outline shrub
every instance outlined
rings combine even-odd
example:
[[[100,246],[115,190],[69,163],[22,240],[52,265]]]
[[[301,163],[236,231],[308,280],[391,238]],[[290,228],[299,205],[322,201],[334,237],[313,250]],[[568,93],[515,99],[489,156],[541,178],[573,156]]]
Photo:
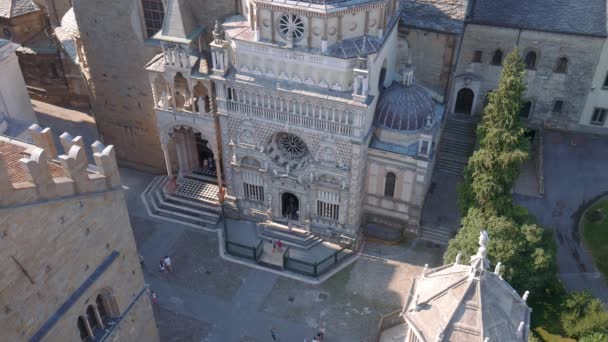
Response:
[[[562,306],[562,313],[560,319],[565,333],[570,337],[575,338],[579,338],[596,334],[608,334],[608,311],[605,310],[600,300],[593,297],[589,292],[574,292],[568,295]]]

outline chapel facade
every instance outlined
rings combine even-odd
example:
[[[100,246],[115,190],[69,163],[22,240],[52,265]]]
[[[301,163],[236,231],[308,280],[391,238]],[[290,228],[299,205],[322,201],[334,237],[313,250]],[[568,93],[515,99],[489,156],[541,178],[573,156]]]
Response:
[[[194,173],[202,181],[211,181],[214,176],[234,215],[243,218],[301,227],[329,239],[348,238],[357,240],[366,225],[389,238],[399,239],[404,231],[414,235],[418,234],[420,213],[432,169],[435,143],[437,139],[442,115],[442,107],[423,86],[415,82],[414,67],[411,63],[400,64],[397,54],[398,36],[398,1],[301,1],[295,4],[264,0],[242,2],[242,13],[214,26],[212,42],[207,46],[201,42],[201,28],[178,10],[179,2],[170,0],[163,28],[155,37],[162,42],[163,51],[148,64],[155,103],[158,129],[169,175],[177,174],[182,179],[191,179]]]

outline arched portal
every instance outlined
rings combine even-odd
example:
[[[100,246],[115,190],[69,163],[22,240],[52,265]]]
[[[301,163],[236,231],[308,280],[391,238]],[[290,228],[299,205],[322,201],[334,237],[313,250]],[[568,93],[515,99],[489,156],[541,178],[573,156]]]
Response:
[[[454,113],[469,115],[472,113],[473,102],[474,98],[474,93],[471,89],[467,88],[461,88],[457,94],[456,102],[454,111],[456,112]]]
[[[281,197],[281,212],[283,217],[287,219],[294,220],[299,220],[299,200],[297,196],[289,192],[284,192]]]
[[[221,184],[221,175],[220,163],[216,158],[213,142],[210,142],[208,138],[195,128],[185,125],[174,126],[166,131],[167,138],[165,138],[164,149],[168,172],[171,176],[174,164],[171,161],[177,161],[178,174],[181,176],[190,176],[205,182],[217,184]]]

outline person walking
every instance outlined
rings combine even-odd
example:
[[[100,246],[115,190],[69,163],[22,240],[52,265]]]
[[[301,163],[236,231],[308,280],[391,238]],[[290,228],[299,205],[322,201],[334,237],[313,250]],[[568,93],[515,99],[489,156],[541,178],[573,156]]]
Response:
[[[172,263],[170,258],[167,254],[167,256],[165,256],[163,261],[168,272],[171,273],[172,273],[173,269],[172,268]]]
[[[325,336],[325,328],[322,324],[319,328],[318,336],[320,341],[323,341]]]
[[[158,304],[158,297],[156,293],[152,290],[151,293],[151,298],[152,302],[154,305]]]
[[[277,341],[277,337],[276,332],[274,326],[273,329],[272,327],[270,331],[271,335],[272,341]]]
[[[165,265],[163,260],[160,260],[159,267],[160,265],[160,272],[164,273],[165,271]]]

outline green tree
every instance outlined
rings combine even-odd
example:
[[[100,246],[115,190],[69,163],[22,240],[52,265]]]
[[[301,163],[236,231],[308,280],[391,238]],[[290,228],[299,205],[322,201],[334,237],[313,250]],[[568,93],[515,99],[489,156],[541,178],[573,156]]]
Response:
[[[500,77],[497,89],[490,93],[488,103],[484,109],[482,120],[477,129],[479,147],[470,158],[464,173],[465,179],[459,188],[460,194],[460,207],[464,216],[470,207],[475,206],[492,215],[503,215],[512,210],[511,190],[518,175],[521,164],[529,157],[529,143],[523,134],[526,132],[519,116],[519,112],[522,106],[525,89],[524,78],[525,70],[518,49],[514,49],[506,58]]]
[[[453,262],[457,254],[461,251],[463,260],[469,260],[470,256],[476,254],[478,249],[478,239],[480,231],[486,230],[490,238],[488,246],[488,258],[493,266],[498,262],[502,263],[501,274],[511,285],[521,293],[528,290],[533,294],[540,295],[554,277],[556,269],[554,260],[555,248],[550,231],[545,230],[537,225],[529,223],[521,224],[510,218],[503,216],[490,215],[477,208],[471,208],[462,221],[462,226],[455,238],[451,240],[444,256],[445,263]]]
[[[589,292],[575,292],[568,295],[562,306],[562,313],[560,319],[564,330],[569,337],[577,338],[586,337],[590,340],[594,335],[603,334],[608,334],[608,311],[605,310],[600,300],[593,297]]]
[[[608,341],[608,333],[593,333],[593,334],[585,336],[578,341],[580,342],[604,342]]]

